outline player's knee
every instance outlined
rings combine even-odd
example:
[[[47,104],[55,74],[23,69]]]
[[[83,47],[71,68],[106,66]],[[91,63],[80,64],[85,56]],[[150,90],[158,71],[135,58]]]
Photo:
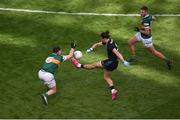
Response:
[[[131,41],[129,39],[127,43],[129,44],[127,45],[131,45]]]
[[[109,78],[109,76],[108,78],[105,74],[104,76],[104,80],[108,80]]]
[[[57,88],[55,87],[52,88],[52,89],[55,94],[57,92]]]
[[[132,46],[134,42],[133,41],[131,38],[128,42],[128,45],[131,46]]]

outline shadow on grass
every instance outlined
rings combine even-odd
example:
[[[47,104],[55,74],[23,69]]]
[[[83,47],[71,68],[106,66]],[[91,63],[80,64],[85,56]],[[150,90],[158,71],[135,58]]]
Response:
[[[72,41],[76,40],[78,42],[82,43],[87,37],[88,34],[89,38],[88,36],[89,39],[94,38],[90,36],[94,36],[98,35],[90,31],[85,30],[79,23],[79,21],[84,22],[82,17],[78,17],[76,21],[74,23],[70,24],[57,25],[46,21],[43,15],[31,15],[33,14],[27,15],[18,15],[11,13],[4,14],[6,13],[3,14],[0,14],[1,19],[0,20],[1,24],[0,25],[1,29],[0,32],[2,35],[5,34],[9,34],[13,37],[18,39],[25,38],[32,39],[30,40],[36,44],[36,45],[47,48],[48,45],[48,47],[60,44],[65,46]],[[83,47],[84,44],[78,47]],[[51,16],[52,18],[55,16]],[[69,21],[71,18],[70,16]],[[49,16],[45,17],[48,18],[48,17]],[[84,39],[81,38],[83,37]]]
[[[35,90],[40,87],[36,81],[37,77],[36,73],[38,70],[42,60],[46,55],[45,50],[40,47],[43,44],[54,44],[61,43],[66,46],[66,42],[58,41],[47,41],[50,39],[57,39],[61,36],[66,37],[66,33],[70,33],[70,37],[67,38],[78,38],[80,39],[88,37],[85,35],[94,36],[98,36],[94,32],[83,29],[82,26],[75,25],[73,26],[62,26],[60,27],[53,24],[50,24],[44,21],[42,22],[18,16],[10,17],[2,14],[0,20],[1,24],[0,34],[10,34],[15,37],[18,36],[23,36],[29,38],[34,39],[38,46],[34,47],[12,45],[0,43],[0,49],[2,67],[1,73],[4,73],[2,79],[6,79],[5,83],[0,85],[3,92],[8,86],[12,87],[3,94],[3,99],[1,99],[1,104],[5,111],[0,111],[2,118],[22,118],[37,118],[40,116],[47,115],[43,118],[49,118],[45,110],[39,106],[40,102],[25,93],[29,93],[33,95],[34,98],[39,97],[39,91]],[[74,99],[63,99],[60,103],[72,103],[69,105],[65,104],[59,108],[55,104],[48,113],[52,118],[67,118],[67,114],[71,114],[68,118],[140,118],[176,118],[180,116],[179,101],[179,87],[165,86],[147,78],[148,79],[143,79],[137,76],[130,74],[124,74],[119,71],[115,71],[113,78],[117,87],[117,88],[121,90],[119,101],[112,103],[108,98],[111,96],[103,96],[99,95],[100,99],[98,100],[91,94],[86,94],[85,98],[81,97],[82,93],[88,93],[88,89],[98,86],[93,93],[97,93],[98,88],[100,84],[105,84],[102,80],[97,81],[97,76],[91,81],[97,84],[88,85],[75,83],[75,82],[68,83],[69,87],[65,89],[62,89],[62,92],[77,91],[69,93],[69,96]],[[145,58],[141,60],[151,63],[154,58],[150,59],[149,55],[144,55],[144,51],[139,53]],[[83,71],[78,74],[71,74],[76,75],[76,79],[80,79],[83,83],[87,78],[87,76],[82,76]],[[180,59],[179,55],[165,49],[165,53],[175,56],[176,61]],[[150,64],[142,64],[148,68],[156,69],[157,62]],[[89,45],[90,41],[78,41],[83,47]],[[172,70],[170,74],[179,77],[178,68],[175,68],[176,72]],[[11,99],[15,100],[9,103],[8,107],[2,105]],[[62,71],[64,68],[67,72],[72,67],[62,66]],[[71,79],[74,76],[69,76],[69,74],[62,72],[63,74]],[[17,107],[20,110],[11,114],[7,111],[16,111]],[[163,66],[157,69],[163,71]],[[77,30],[81,33],[77,37]],[[103,54],[101,52],[97,52],[97,55]],[[106,110],[104,107],[105,105],[109,107]],[[64,94],[64,96],[60,99],[68,97]],[[159,50],[164,49],[158,46]],[[14,92],[19,93],[14,96]],[[56,31],[48,31],[54,29]],[[80,96],[76,96],[78,92]],[[105,99],[110,101],[102,101]],[[53,113],[49,112],[52,110],[54,111]],[[91,110],[91,113],[86,111]],[[59,36],[53,36],[57,34]],[[78,98],[82,98],[81,101]],[[31,113],[30,117],[28,113]],[[121,80],[117,82],[120,78]],[[129,113],[130,111],[134,113]],[[178,62],[177,65],[179,67]],[[75,70],[71,72],[77,71]]]
[[[0,110],[1,118],[39,118],[40,115],[42,119],[43,118],[176,118],[180,117],[179,100],[180,100],[179,95],[180,91],[179,87],[165,86],[148,78],[144,79],[134,75],[127,73],[126,74],[117,70],[113,73],[113,77],[116,88],[118,88],[120,94],[118,100],[114,102],[111,101],[109,93],[106,87],[105,88],[106,83],[104,82],[102,77],[101,72],[97,71],[96,75],[94,71],[88,71],[88,75],[93,77],[86,77],[86,71],[77,72],[77,70],[73,69],[71,65],[61,66],[61,74],[66,78],[68,83],[64,84],[63,83],[64,87],[59,88],[61,92],[62,96],[58,96],[53,99],[51,99],[52,103],[58,99],[62,101],[55,104],[51,104],[51,109],[44,111],[44,107],[41,107],[39,99],[41,85],[37,78],[37,72],[39,68],[40,62],[43,58],[44,51],[42,51],[37,47],[33,48],[25,46],[6,45],[1,43],[0,47],[3,51],[1,49],[0,53],[2,57],[1,61],[2,65],[1,74],[3,71],[4,75],[0,79],[7,79],[0,85],[1,91],[5,91],[1,100],[0,105],[3,109],[1,112]],[[87,85],[86,83],[86,79],[91,79]],[[77,79],[73,82],[72,79]],[[14,93],[18,93],[15,96]],[[49,112],[53,110],[55,112]],[[4,51],[9,51],[5,53]],[[60,105],[62,107],[57,107]],[[104,91],[107,91],[105,94]],[[11,51],[7,50],[11,49]],[[6,88],[10,87],[10,89]],[[8,101],[8,105],[6,104]],[[72,69],[71,71],[68,70]],[[10,112],[15,111],[12,113]]]

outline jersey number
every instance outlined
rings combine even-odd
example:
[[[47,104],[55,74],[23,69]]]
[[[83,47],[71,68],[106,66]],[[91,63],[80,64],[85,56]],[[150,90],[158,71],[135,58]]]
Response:
[[[47,58],[46,58],[45,62],[47,63],[51,63],[53,61],[54,57],[49,57]]]
[[[44,61],[47,63],[53,63],[58,65],[61,64],[61,61],[57,60],[53,57],[49,57]]]

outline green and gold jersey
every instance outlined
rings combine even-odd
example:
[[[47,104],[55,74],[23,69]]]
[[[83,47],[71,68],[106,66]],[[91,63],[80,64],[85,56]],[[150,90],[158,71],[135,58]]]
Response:
[[[150,31],[150,33],[147,35],[141,33],[141,37],[146,39],[151,37],[151,30],[150,26],[151,27],[152,20],[152,16],[148,14],[148,16],[147,14],[144,18],[143,16],[141,20],[141,25],[145,28],[150,28]]]
[[[44,71],[49,72],[53,74],[54,74],[57,68],[58,68],[58,64],[59,65],[64,61],[64,57],[56,53],[52,53],[51,55],[50,53],[41,67],[41,69],[46,70]]]

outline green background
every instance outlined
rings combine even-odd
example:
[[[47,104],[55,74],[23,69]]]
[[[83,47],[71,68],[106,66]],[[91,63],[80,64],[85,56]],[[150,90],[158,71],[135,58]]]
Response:
[[[179,118],[180,116],[180,65],[179,61],[180,57],[180,37],[179,33],[180,29],[180,24],[179,17],[158,17],[153,23],[152,32],[155,47],[162,52],[168,57],[173,59],[173,69],[169,71],[165,63],[152,55],[143,47],[142,43],[136,43],[138,60],[140,61],[126,69],[121,63],[117,70],[113,72],[112,78],[115,86],[119,92],[119,98],[115,101],[111,100],[110,92],[106,83],[103,79],[103,70],[96,70],[88,71],[74,68],[70,62],[63,63],[59,68],[55,76],[57,83],[57,94],[49,97],[49,106],[44,106],[41,100],[41,95],[45,90],[44,86],[38,78],[38,71],[43,61],[51,51],[52,47],[58,45],[62,47],[63,54],[68,54],[70,47],[70,42],[76,40],[78,44],[77,49],[83,52],[83,57],[80,63],[92,63],[106,58],[105,48],[99,48],[90,54],[86,54],[86,49],[99,40],[99,33],[106,30],[111,31],[111,36],[115,39],[119,46],[120,51],[127,60],[130,54],[127,43],[128,39],[135,34],[134,27],[138,25],[140,21],[140,17],[116,17],[94,16],[75,16],[47,14],[0,11],[0,53],[1,57],[0,62],[0,118]],[[139,9],[143,4],[149,7],[152,14],[180,13],[180,0],[139,0],[137,1],[127,0],[38,0],[0,0],[0,7],[55,11],[74,12],[118,13],[139,13]]]

